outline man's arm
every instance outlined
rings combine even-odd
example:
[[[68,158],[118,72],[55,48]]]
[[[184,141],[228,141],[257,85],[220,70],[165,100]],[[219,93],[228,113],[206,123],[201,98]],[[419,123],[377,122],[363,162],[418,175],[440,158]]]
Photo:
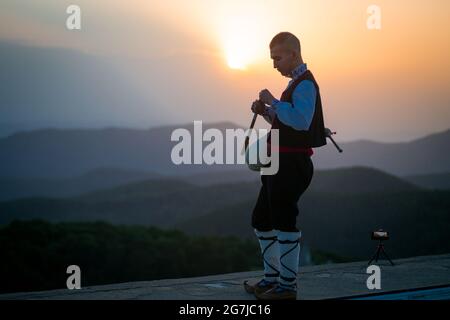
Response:
[[[297,130],[309,130],[315,110],[316,96],[317,92],[313,82],[308,80],[304,80],[294,90],[292,98],[293,103],[279,101],[275,99],[272,103],[272,109],[275,111],[278,118],[281,122]]]

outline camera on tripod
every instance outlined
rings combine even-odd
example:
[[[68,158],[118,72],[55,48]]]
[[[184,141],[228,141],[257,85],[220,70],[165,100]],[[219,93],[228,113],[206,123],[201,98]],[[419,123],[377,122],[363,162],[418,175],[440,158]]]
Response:
[[[380,255],[384,255],[384,257],[391,263],[392,267],[394,264],[387,254],[385,250],[384,251],[384,246],[383,241],[388,240],[389,238],[389,233],[382,229],[378,229],[380,230],[373,231],[371,234],[371,239],[374,240],[378,240],[379,242],[375,253],[372,257],[368,263],[370,265],[372,261],[378,262]]]

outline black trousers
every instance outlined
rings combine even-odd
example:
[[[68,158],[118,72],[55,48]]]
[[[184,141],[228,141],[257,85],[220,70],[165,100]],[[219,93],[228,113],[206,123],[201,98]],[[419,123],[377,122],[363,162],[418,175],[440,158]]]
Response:
[[[279,171],[274,175],[265,175],[261,176],[262,186],[260,190],[258,198],[252,214],[252,227],[260,231],[269,231],[274,229],[286,232],[295,232],[299,231],[296,226],[296,219],[299,212],[297,204],[301,196],[309,186],[313,177],[314,167],[311,159],[309,155],[302,153],[286,153],[280,152],[279,163]]]

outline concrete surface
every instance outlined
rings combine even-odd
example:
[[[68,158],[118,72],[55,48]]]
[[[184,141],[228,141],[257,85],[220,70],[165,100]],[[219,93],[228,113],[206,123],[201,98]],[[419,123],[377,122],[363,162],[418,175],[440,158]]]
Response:
[[[398,260],[394,260],[396,266],[391,266],[384,260],[377,262],[381,269],[381,290],[368,290],[366,284],[367,279],[370,275],[366,273],[367,261],[350,263],[301,267],[298,278],[298,300],[309,300],[339,298],[370,293],[374,293],[450,284],[450,254],[434,256],[424,256]],[[243,289],[242,282],[247,279],[257,279],[262,276],[262,271],[256,272],[247,272],[190,278],[134,282],[88,287],[83,287],[78,290],[71,290],[65,289],[36,292],[4,294],[0,296],[0,300],[19,299],[73,299],[90,300],[109,299],[194,300],[254,300],[253,295],[247,294]]]

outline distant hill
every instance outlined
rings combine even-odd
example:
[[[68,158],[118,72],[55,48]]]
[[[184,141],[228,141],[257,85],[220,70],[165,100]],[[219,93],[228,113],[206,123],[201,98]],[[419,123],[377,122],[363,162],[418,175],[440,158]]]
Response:
[[[202,173],[186,176],[181,176],[177,179],[171,176],[162,176],[154,173],[110,168],[100,168],[72,178],[60,179],[32,179],[8,178],[0,179],[0,201],[32,197],[47,197],[51,198],[72,197],[96,191],[101,191],[97,194],[103,194],[105,188],[108,195],[109,189],[141,180],[142,184],[132,185],[136,189],[142,189],[143,193],[148,193],[153,181],[149,181],[149,189],[145,185],[147,180],[160,180],[155,185],[162,183],[166,180],[181,180],[191,185],[203,187],[213,185],[247,183],[249,182],[260,183],[261,174],[248,170],[234,170]],[[383,191],[387,188],[392,191],[397,190],[405,191],[419,188],[417,186],[376,169],[359,167],[330,170],[316,170],[310,190],[344,193],[349,192],[370,192]],[[118,188],[117,193],[122,194],[122,188]]]
[[[240,170],[233,170],[212,172],[208,172],[193,174],[182,178],[195,185],[202,186],[206,186],[213,185],[230,183],[247,182],[260,182],[261,176],[258,172],[252,171],[247,168],[244,168]]]
[[[450,252],[450,191],[413,191],[406,192],[366,194],[340,195],[318,192],[305,194],[299,205],[300,213],[298,220],[298,227],[302,230],[303,240],[312,250],[321,250],[341,256],[350,257],[354,259],[369,259],[376,249],[376,242],[370,240],[370,232],[382,228],[390,232],[391,239],[386,242],[385,249],[392,258],[397,258],[414,256],[446,253]],[[177,228],[191,235],[204,235],[237,236],[243,238],[253,238],[254,234],[251,225],[251,212],[254,202],[249,201],[220,208],[205,216],[193,218],[177,225]]]
[[[193,123],[182,126],[172,126],[153,128],[147,130],[137,129],[108,128],[102,129],[46,129],[17,133],[5,138],[0,138],[0,177],[19,178],[67,178],[83,174],[88,171],[103,167],[137,171],[154,172],[165,175],[187,175],[202,172],[212,172],[239,168],[239,166],[227,165],[210,166],[206,165],[188,165],[176,166],[171,159],[171,149],[179,142],[171,142],[171,135],[174,130],[181,127],[185,128],[193,132]],[[238,128],[232,123],[222,122],[224,123],[204,124],[204,130],[213,127],[222,130]]]
[[[132,182],[163,177],[155,173],[127,170],[112,168],[100,168],[72,178],[67,178],[41,179],[37,178],[33,179],[17,178],[0,178],[0,201],[37,196],[46,197],[69,197],[101,189],[110,188]]]
[[[408,191],[418,190],[423,187],[377,169],[360,166],[323,170],[315,169],[313,180],[308,190],[313,192],[346,193],[385,192]],[[228,171],[207,173],[202,173],[188,176],[185,180],[195,185],[203,186],[214,185],[225,183],[250,182],[259,182],[261,177],[259,173],[248,170],[233,170]],[[437,179],[439,175],[434,176]]]
[[[450,152],[446,151],[450,149],[450,129],[443,132],[436,133],[410,142],[394,143],[382,143],[365,140],[345,143],[340,144],[344,153],[338,153],[330,143],[327,147],[317,149],[314,158],[316,168],[333,168],[359,166],[373,167],[394,175],[403,176],[421,174],[430,174],[441,173],[450,171]],[[339,141],[338,135],[335,140]]]
[[[352,167],[350,168],[346,168],[331,170],[317,170],[314,174],[314,178],[309,189],[310,192],[324,192],[338,194],[354,194],[365,193],[388,192],[397,192],[412,191],[420,189],[420,187],[395,176],[386,173],[377,169],[362,167]]]
[[[246,165],[173,165],[171,158],[172,147],[179,143],[170,141],[173,130],[182,127],[193,133],[193,123],[176,126],[169,126],[147,129],[106,128],[102,129],[45,129],[18,133],[0,139],[0,177],[21,178],[67,178],[83,174],[96,168],[109,167],[138,171],[151,172],[173,176],[220,172],[242,169],[246,169]],[[331,144],[323,148],[317,149],[313,158],[316,169],[326,169],[359,166],[372,167],[398,176],[450,172],[450,153],[442,150],[450,150],[450,130],[406,143],[381,143],[365,141],[342,143],[343,153],[337,153]],[[226,129],[235,129],[240,127],[230,122],[203,124],[204,129],[217,128],[224,133]]]
[[[404,179],[418,186],[430,189],[434,189],[449,190],[450,188],[450,172],[447,173],[437,174],[418,175],[408,176],[404,177]]]
[[[60,199],[37,197],[0,202],[0,223],[6,223],[16,218],[25,219],[40,218],[52,221],[82,221],[103,220],[113,223],[153,225],[163,227],[169,227],[186,220],[204,215],[221,208],[246,201],[255,203],[261,185],[259,181],[240,182],[199,186],[190,183],[191,179],[175,179],[161,178],[130,183],[116,187],[95,191],[78,196]],[[376,170],[367,168],[354,168],[341,170],[320,172],[314,177],[311,188],[308,192],[321,192],[333,194],[351,194],[410,191],[420,189],[410,184],[405,182],[400,179]]]
[[[101,220],[116,224],[130,224],[151,225],[163,227],[169,227],[175,223],[194,217],[207,214],[213,210],[233,203],[238,199],[251,199],[258,192],[256,183],[220,185],[209,187],[199,187],[191,185],[181,180],[148,180],[106,190],[93,192],[80,196],[60,199],[36,197],[0,202],[0,224],[4,224],[16,219],[32,219],[39,218],[53,222],[64,221],[92,221]]]

